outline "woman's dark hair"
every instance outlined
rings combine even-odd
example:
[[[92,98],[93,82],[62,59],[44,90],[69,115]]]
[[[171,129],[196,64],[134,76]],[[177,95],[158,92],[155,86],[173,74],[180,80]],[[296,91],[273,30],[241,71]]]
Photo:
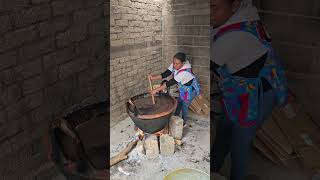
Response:
[[[175,58],[179,59],[180,60],[182,61],[180,62],[185,62],[186,60],[186,54],[181,52],[179,52],[175,54],[174,57]]]

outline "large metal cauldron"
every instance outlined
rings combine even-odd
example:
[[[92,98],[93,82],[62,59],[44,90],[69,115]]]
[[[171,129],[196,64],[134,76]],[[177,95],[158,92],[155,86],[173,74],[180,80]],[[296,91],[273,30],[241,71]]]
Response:
[[[155,95],[155,99],[156,103],[154,106],[149,93],[144,93],[130,98],[134,105],[133,105],[128,102],[126,104],[126,110],[128,114],[138,128],[147,133],[154,133],[161,130],[168,124],[171,117],[177,106],[177,102],[176,99],[169,95],[164,93],[159,93]]]

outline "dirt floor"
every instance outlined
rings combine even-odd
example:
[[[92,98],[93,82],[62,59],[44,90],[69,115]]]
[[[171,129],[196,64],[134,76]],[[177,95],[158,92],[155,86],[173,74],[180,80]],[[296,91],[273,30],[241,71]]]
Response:
[[[210,168],[210,127],[209,118],[200,117],[194,114],[190,113],[190,119],[188,123],[192,126],[185,128],[184,135],[182,140],[183,144],[181,147],[177,148],[173,156],[164,156],[160,155],[157,158],[150,160],[136,149],[131,152],[128,159],[115,165],[110,169],[111,179],[116,180],[130,179],[135,180],[162,180],[165,175],[174,170],[180,168],[194,168],[205,172],[209,174]],[[126,118],[126,119],[111,127],[110,142],[110,147],[111,157],[121,151],[130,140],[134,136],[135,132],[133,128],[134,124],[130,118]]]

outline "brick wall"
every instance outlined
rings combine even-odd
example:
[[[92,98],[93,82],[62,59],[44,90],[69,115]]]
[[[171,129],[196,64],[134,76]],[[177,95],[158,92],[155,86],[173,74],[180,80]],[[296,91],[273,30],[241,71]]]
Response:
[[[147,91],[148,87],[147,74],[152,72],[157,73],[163,72],[170,64],[175,53],[179,51],[183,51],[188,55],[188,59],[192,62],[195,72],[199,78],[205,94],[208,92],[208,85],[209,69],[208,65],[209,59],[209,43],[208,39],[209,33],[209,0],[197,0],[183,1],[161,0],[111,0],[111,27],[110,31],[111,47],[111,113],[111,119],[116,122],[120,119],[125,110],[124,106],[125,100],[134,95]]]
[[[43,170],[52,170],[51,166],[45,166],[46,161],[43,146],[42,136],[47,129],[50,121],[54,118],[66,112],[79,105],[104,100],[106,96],[106,86],[105,33],[103,29],[107,29],[103,3],[103,0],[1,0],[0,5],[0,113],[0,179],[36,179],[48,179],[49,173],[42,173]]]
[[[164,21],[163,25],[164,33],[164,43],[163,41],[164,48],[163,53],[163,57],[166,61],[165,68],[172,63],[172,59],[175,53],[179,51],[185,52],[189,60],[192,64],[193,70],[197,76],[201,84],[202,89],[205,96],[209,98],[209,58],[209,25],[210,27],[209,16],[210,12],[209,5],[210,0],[167,0],[163,9],[163,17]]]
[[[320,123],[320,115],[319,111],[320,103],[320,87],[317,82],[320,80],[320,23],[320,2],[317,0],[302,1],[296,0],[286,0],[282,1],[268,0],[255,0],[255,3],[259,9],[262,19],[265,23],[273,39],[274,47],[283,60],[286,68],[289,72],[289,83],[291,88],[298,95],[298,100],[304,105],[305,109],[313,115],[314,119]]]
[[[110,88],[111,119],[114,123],[121,119],[120,117],[125,111],[125,101],[132,96],[148,91],[148,85],[147,74],[152,73],[159,73],[163,70],[162,65],[162,41],[161,34],[162,30],[161,23],[162,1],[154,0],[111,0],[110,17],[110,55],[111,59],[110,68]]]

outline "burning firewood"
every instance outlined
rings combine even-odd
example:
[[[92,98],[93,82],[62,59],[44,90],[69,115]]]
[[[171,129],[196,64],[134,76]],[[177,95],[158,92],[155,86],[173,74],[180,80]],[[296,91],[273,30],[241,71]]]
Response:
[[[119,153],[110,159],[110,167],[118,163],[119,162],[124,160],[128,158],[128,153],[131,152],[132,149],[137,145],[138,141],[142,139],[144,135],[142,131],[140,129],[140,132],[139,130],[135,136],[136,138],[134,140],[127,144],[127,146]]]
[[[118,163],[119,162],[128,158],[128,155],[127,155],[136,145],[139,140],[140,139],[135,139],[135,140],[129,143],[126,147],[126,148],[121,151],[121,152],[110,159],[110,167]]]

